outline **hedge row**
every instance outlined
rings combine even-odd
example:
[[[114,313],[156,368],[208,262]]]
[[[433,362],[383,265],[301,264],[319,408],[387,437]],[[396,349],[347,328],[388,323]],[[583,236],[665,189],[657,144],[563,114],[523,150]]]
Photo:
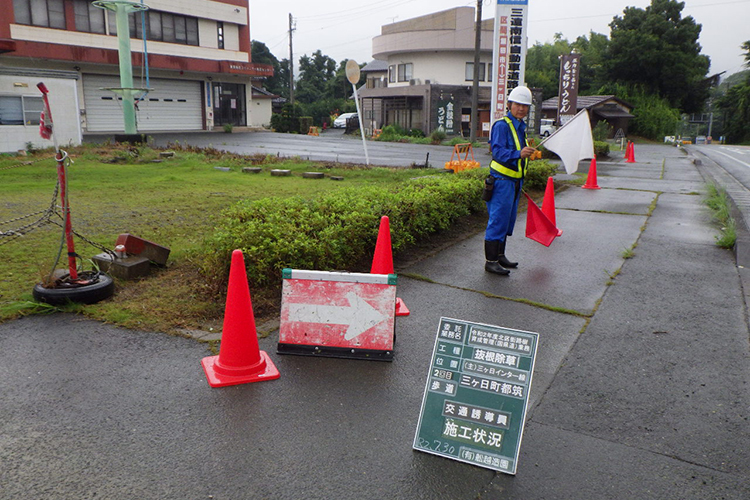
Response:
[[[441,174],[413,179],[396,190],[375,186],[342,189],[325,193],[311,199],[300,197],[275,197],[241,202],[223,212],[220,226],[206,241],[203,247],[204,272],[208,280],[226,280],[232,251],[239,248],[243,251],[251,287],[277,286],[281,281],[281,271],[285,268],[331,271],[338,270],[368,272],[376,243],[381,216],[389,216],[392,248],[394,253],[428,235],[449,228],[457,218],[486,209],[481,199],[482,181],[487,174],[487,168],[452,174]],[[554,175],[555,166],[543,161],[532,162],[527,181],[527,189],[544,189],[548,176]]]
[[[204,245],[205,275],[215,278],[228,273],[231,251],[241,249],[244,254],[251,287],[260,287],[280,283],[282,268],[325,270],[368,271],[375,247],[381,216],[389,216],[393,253],[431,233],[449,228],[454,219],[485,208],[480,198],[481,185],[479,172],[466,172],[455,175],[444,174],[414,179],[395,191],[376,186],[349,188],[328,192],[311,199],[299,197],[284,198],[276,197],[240,202],[223,213],[221,224]]]

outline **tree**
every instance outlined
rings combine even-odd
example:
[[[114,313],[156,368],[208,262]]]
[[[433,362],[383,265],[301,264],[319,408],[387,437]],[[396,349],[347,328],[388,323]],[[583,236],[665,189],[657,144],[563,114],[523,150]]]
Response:
[[[604,73],[608,81],[636,85],[667,99],[672,106],[686,113],[699,112],[708,96],[708,87],[705,80],[710,63],[709,57],[701,54],[701,46],[697,43],[702,27],[690,16],[681,18],[684,3],[673,0],[652,0],[651,5],[645,9],[626,7],[622,17],[616,16],[610,24],[611,30],[609,48],[604,63]]]
[[[609,46],[609,40],[606,35],[597,33],[591,31],[588,38],[585,36],[580,36],[571,45],[572,49],[576,52],[581,54],[581,60],[579,78],[579,94],[584,95],[595,95],[599,93],[600,87],[606,83],[604,72],[604,64]]]
[[[282,86],[280,70],[280,64],[277,58],[273,55],[265,44],[256,40],[252,40],[251,45],[251,58],[254,63],[267,64],[271,65],[274,70],[273,76],[264,78],[263,87],[274,94],[281,95],[284,87]],[[286,87],[288,90],[288,82]]]
[[[527,51],[526,62],[526,71],[525,75],[527,84],[531,87],[542,89],[544,99],[550,98],[558,95],[559,85],[559,74],[560,64],[559,57],[563,54],[570,53],[571,47],[567,40],[562,38],[562,34],[556,33],[554,37],[554,43],[536,44]]]
[[[724,115],[724,129],[726,136],[727,142],[736,143],[743,143],[750,142],[750,71],[746,71],[744,79],[729,88],[725,94],[717,100],[716,104],[718,108],[722,110]],[[741,48],[746,51],[745,56],[746,66],[750,67],[750,39],[741,45]]]
[[[335,61],[328,56],[322,54],[319,49],[310,56],[304,55],[299,60],[300,65],[299,70],[300,76],[296,83],[295,94],[295,99],[308,104],[320,99],[330,98],[328,82],[334,78],[337,66]]]

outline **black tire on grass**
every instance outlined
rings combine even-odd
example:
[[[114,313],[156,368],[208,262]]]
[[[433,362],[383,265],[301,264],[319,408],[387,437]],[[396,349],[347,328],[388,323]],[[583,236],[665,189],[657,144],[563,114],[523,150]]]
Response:
[[[69,302],[87,304],[92,304],[110,297],[114,294],[114,282],[111,277],[105,274],[100,274],[97,281],[91,284],[72,288],[45,288],[40,284],[35,285],[33,291],[33,296],[35,300],[53,305],[63,305]]]

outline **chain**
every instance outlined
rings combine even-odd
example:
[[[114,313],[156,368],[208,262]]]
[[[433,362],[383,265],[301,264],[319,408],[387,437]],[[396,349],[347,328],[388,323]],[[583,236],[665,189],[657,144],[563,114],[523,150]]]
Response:
[[[38,215],[43,215],[38,219],[17,229],[12,229],[5,231],[0,231],[0,246],[23,236],[38,228],[48,224],[54,224],[62,228],[65,224],[51,219],[54,214],[62,221],[63,217],[58,210],[57,199],[60,187],[60,183],[58,178],[49,207],[45,210],[22,216],[6,221],[0,223],[0,225],[6,225],[11,223]],[[113,260],[116,255],[113,251],[106,247],[90,240],[76,231],[72,230],[73,234],[90,245],[108,254]],[[63,162],[66,169],[73,161],[65,150],[60,150],[61,156],[58,160],[55,156],[56,161]],[[30,165],[50,158],[42,158],[37,160],[23,163],[8,167],[0,168],[2,170]]]
[[[0,171],[16,168],[25,166],[29,166],[40,162],[43,161],[49,160],[51,158],[55,158],[53,157],[44,157],[38,159],[19,163],[14,165],[9,166],[0,168]]]

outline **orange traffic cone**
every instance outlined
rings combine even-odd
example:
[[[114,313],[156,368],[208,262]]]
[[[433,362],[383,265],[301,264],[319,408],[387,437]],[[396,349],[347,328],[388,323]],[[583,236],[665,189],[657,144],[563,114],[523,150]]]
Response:
[[[552,242],[558,235],[558,230],[555,226],[539,208],[531,198],[524,191],[523,195],[527,197],[527,208],[526,236],[531,239],[549,247]]]
[[[600,189],[597,183],[596,162],[596,158],[593,158],[591,161],[590,167],[588,172],[587,181],[582,187],[586,189]]]
[[[370,274],[395,274],[393,262],[389,220],[388,216],[382,216],[371,270]],[[408,316],[410,313],[403,300],[397,297],[396,304],[395,316]]]
[[[549,176],[543,201],[541,210],[545,214],[552,224],[556,226],[555,204],[554,197],[554,185],[553,178]],[[557,236],[561,236],[563,231],[558,228],[558,232]]]
[[[281,375],[265,351],[259,351],[259,346],[242,250],[233,250],[221,343],[219,356],[204,357],[201,362],[210,387],[220,387],[276,379]]]
[[[389,222],[388,216],[382,216],[381,218],[374,256],[371,269],[371,274],[394,274],[394,270]]]

